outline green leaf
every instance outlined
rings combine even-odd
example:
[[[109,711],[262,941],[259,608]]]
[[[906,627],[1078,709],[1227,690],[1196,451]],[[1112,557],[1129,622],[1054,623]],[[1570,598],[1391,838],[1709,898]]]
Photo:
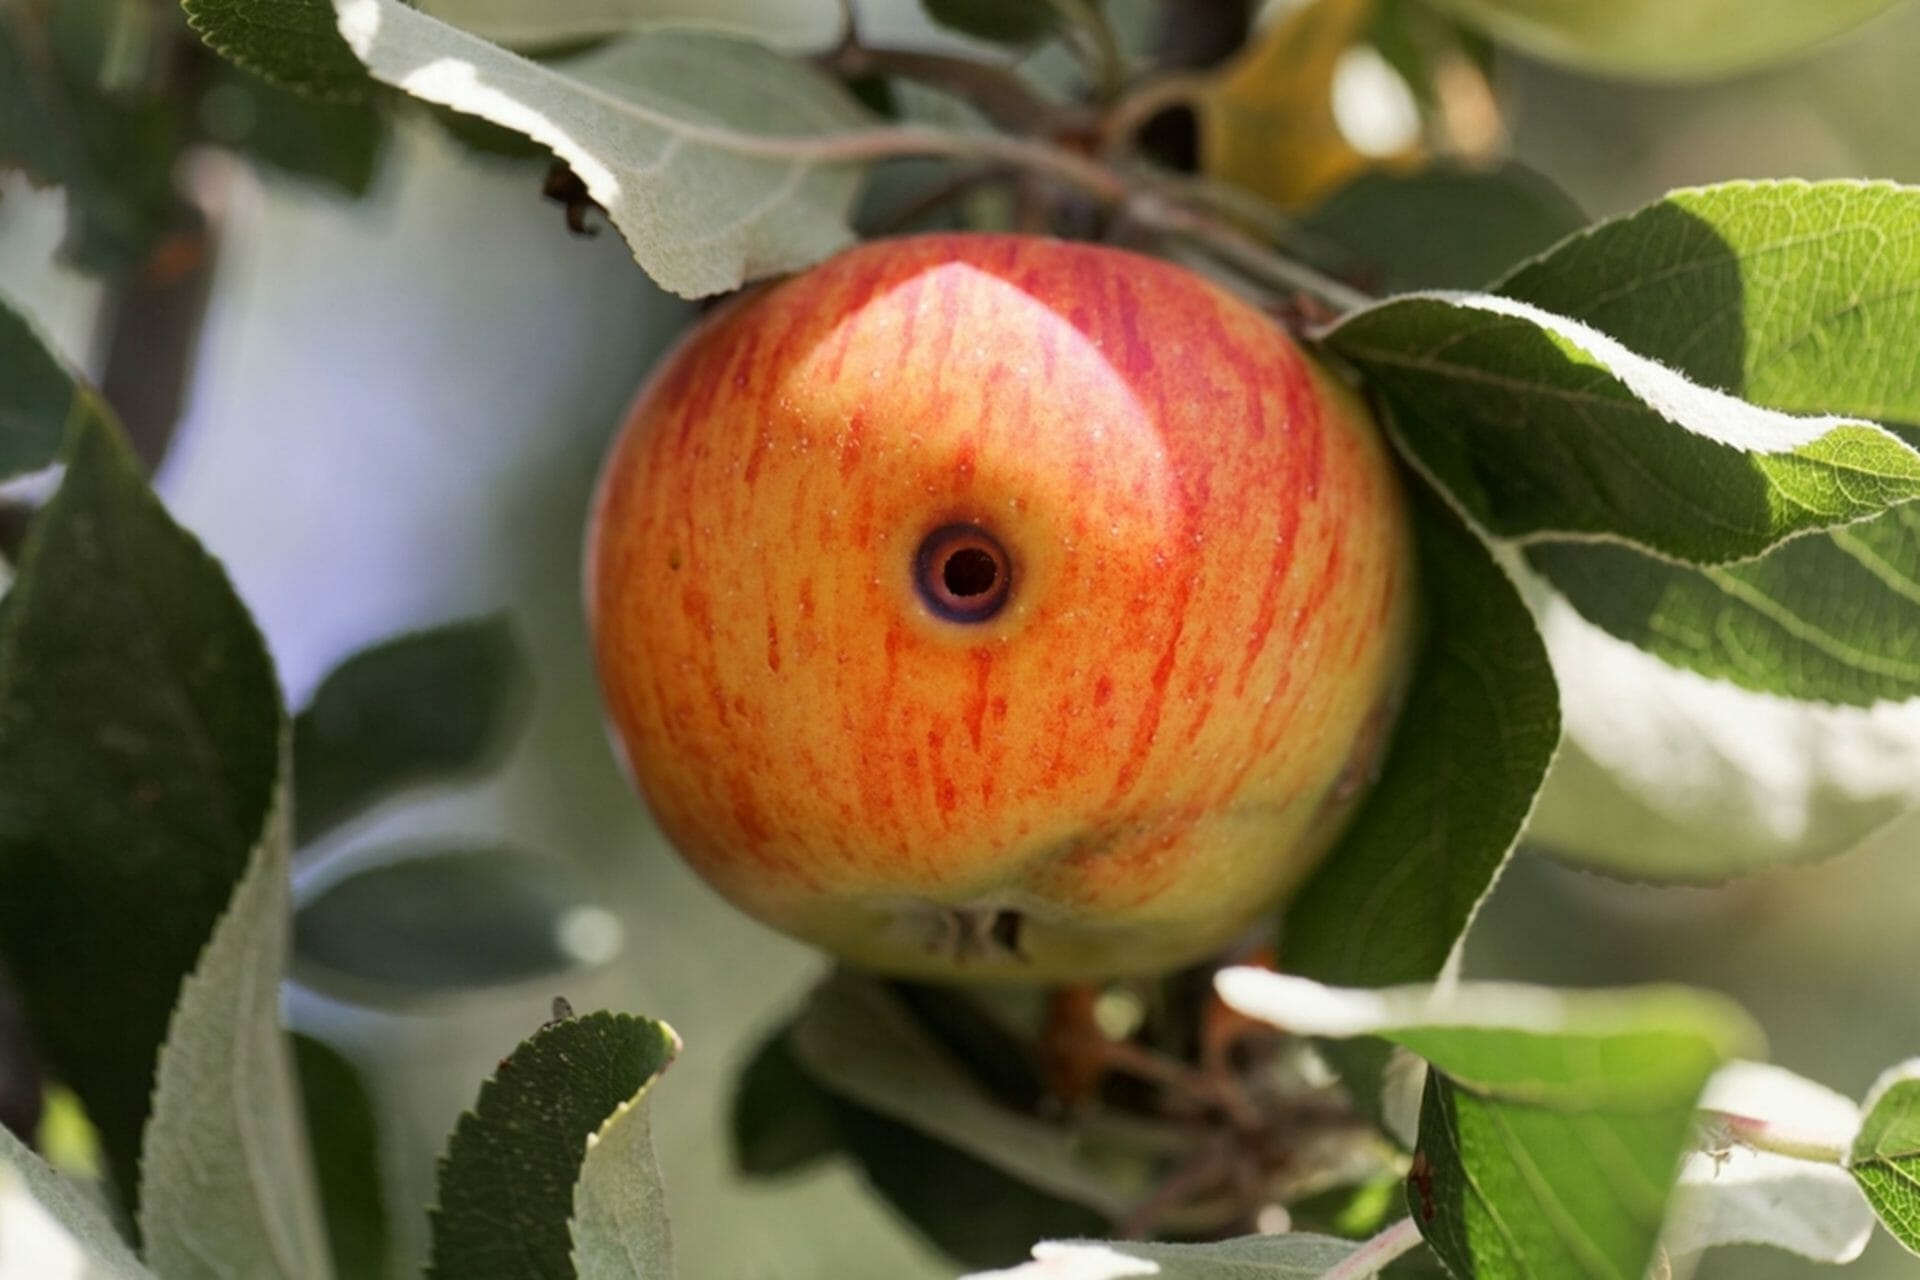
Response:
[[[118,431],[90,419],[72,443],[63,485],[34,521],[0,634],[0,951],[52,1070],[78,1094],[98,1129],[112,1175],[129,1210],[135,1203],[135,1171],[159,1050],[182,985],[231,899],[267,824],[279,765],[283,716],[273,669],[259,634],[220,568],[163,510]]]
[[[1588,323],[1635,349],[1656,353],[1694,380],[1776,409],[1848,414],[1896,423],[1920,421],[1920,389],[1899,358],[1920,332],[1920,190],[1885,183],[1743,183],[1679,192],[1639,212],[1601,225],[1517,272],[1497,288]],[[1570,544],[1535,548],[1534,563],[1594,622],[1670,663],[1763,692],[1854,705],[1920,695],[1920,528],[1910,510],[1897,509],[1873,519],[1796,540],[1755,561],[1698,571],[1604,545]]]
[[[1486,1280],[1554,1276],[1642,1280],[1652,1259],[1681,1156],[1690,1145],[1697,1099],[1716,1067],[1758,1043],[1758,1032],[1737,1006],[1704,993],[1672,988],[1568,994],[1500,984],[1467,984],[1445,993],[1427,986],[1370,991],[1341,990],[1260,970],[1237,968],[1217,979],[1222,996],[1239,1011],[1300,1034],[1339,1037],[1374,1034],[1403,1045],[1431,1063],[1409,1193],[1409,1208],[1423,1235],[1453,1274]]]
[[[1061,15],[1053,0],[921,0],[921,7],[930,19],[948,29],[989,42],[1022,46],[1034,44],[1052,34],[1060,25]]]
[[[1495,37],[1541,58],[1586,70],[1654,80],[1683,80],[1735,74],[1787,58],[1850,28],[1894,4],[1893,0],[1627,0],[1434,0],[1444,8],[1484,28]]]
[[[909,1126],[1037,1189],[1118,1219],[1151,1187],[1152,1160],[1140,1153],[1098,1148],[1069,1128],[1014,1111],[990,1095],[914,1020],[897,995],[872,978],[839,969],[816,988],[791,1034],[796,1058],[821,1085],[860,1107]]]
[[[619,925],[596,901],[583,876],[567,863],[510,849],[454,847],[403,851],[335,878],[303,897],[294,920],[295,974],[303,982],[340,999],[379,1003],[551,977],[586,964],[606,962],[618,949]]]
[[[230,67],[201,98],[199,120],[212,139],[267,167],[292,176],[313,179],[351,197],[364,196],[371,186],[390,135],[382,102],[370,96],[351,102],[317,101]]]
[[[297,1033],[291,1038],[329,1246],[336,1274],[346,1280],[385,1276],[389,1247],[389,1230],[383,1197],[378,1124],[371,1099],[356,1067],[325,1042]]]
[[[1590,622],[1674,665],[1758,691],[1809,700],[1857,706],[1920,696],[1920,511],[1911,506],[1819,536],[1793,540],[1759,559],[1740,564],[1692,569],[1644,556],[1626,548],[1594,544],[1544,544],[1528,549],[1528,559]]]
[[[821,162],[822,138],[863,125],[868,117],[838,85],[816,69],[752,43],[705,33],[663,30],[634,34],[556,68],[534,63],[391,0],[338,0],[343,30],[376,78],[414,94],[517,130],[548,146],[573,169],[625,238],[640,264],[661,286],[689,298],[724,292],[752,279],[802,268],[848,244],[853,236],[847,221],[860,176],[854,166]]]
[[[79,380],[52,351],[24,317],[5,302],[0,302],[0,482],[51,466],[70,433],[85,424],[99,424],[108,413],[98,394]]]
[[[1494,291],[1582,322],[1712,388],[1779,411],[1852,415],[1882,422],[1920,423],[1920,385],[1905,360],[1907,346],[1920,338],[1920,188],[1881,182],[1737,182],[1677,191],[1634,213],[1598,224],[1498,282]]]
[[[326,677],[294,724],[296,840],[301,846],[313,842],[402,789],[472,775],[491,763],[524,705],[528,674],[526,659],[504,614],[455,622],[399,637],[354,654]]]
[[[1482,526],[1503,537],[1600,536],[1627,541],[1673,558],[1705,565],[1754,556],[1794,535],[1875,516],[1920,492],[1920,455],[1880,426],[1842,416],[1798,417],[1753,405],[1693,382],[1592,327],[1517,300],[1481,294],[1404,295],[1352,314],[1324,335],[1327,345],[1358,366],[1377,387],[1420,412],[1400,419],[1399,441]]]
[[[368,74],[340,34],[331,0],[181,0],[190,24],[209,47],[239,66],[285,88],[322,100],[353,100],[366,94]]]
[[[801,1067],[789,1045],[790,1029],[783,1027],[758,1047],[736,1084],[729,1115],[734,1167],[750,1178],[774,1177],[804,1168],[839,1149],[842,1141],[833,1100]]]
[[[1512,161],[1485,170],[1444,163],[1410,173],[1370,170],[1337,191],[1301,220],[1290,237],[1331,271],[1361,278],[1371,290],[1383,292],[1484,287],[1520,258],[1541,252],[1586,224],[1587,218],[1561,189],[1540,173]]]
[[[1360,1248],[1356,1242],[1302,1233],[1244,1237],[1202,1244],[1173,1244],[1130,1242],[1056,1241],[1034,1245],[1032,1263],[990,1273],[977,1273],[963,1280],[1042,1280],[1068,1276],[1096,1280],[1118,1280],[1122,1277],[1153,1276],[1169,1280],[1317,1280]]]
[[[171,181],[186,128],[178,103],[160,94],[110,93],[61,64],[29,5],[0,6],[0,169],[18,167],[40,183],[62,186],[67,194],[68,230],[63,255],[83,270],[105,274],[130,273],[144,266],[160,242],[190,215]]]
[[[1848,1167],[1885,1229],[1909,1251],[1920,1254],[1920,1059],[1912,1059],[1888,1070],[1876,1083],[1863,1105],[1865,1117],[1849,1152]]]
[[[42,1267],[60,1245],[79,1252],[87,1265],[78,1280],[152,1280],[152,1273],[141,1265],[115,1228],[100,1203],[24,1145],[13,1133],[0,1125],[0,1220],[8,1224],[0,1239],[0,1275],[27,1277],[29,1266]],[[32,1207],[24,1212],[12,1202],[23,1196]]]
[[[429,1274],[449,1280],[506,1280],[510,1278],[669,1274],[664,1240],[635,1241],[638,1265],[625,1273],[607,1270],[604,1195],[617,1182],[595,1185],[591,1207],[579,1198],[584,1179],[652,1178],[651,1168],[619,1172],[592,1154],[598,1140],[610,1141],[612,1155],[633,1157],[645,1134],[625,1130],[651,1085],[682,1047],[677,1034],[660,1022],[605,1011],[550,1023],[520,1045],[481,1088],[475,1108],[460,1117],[440,1162],[437,1205],[430,1211],[432,1241]],[[575,1244],[581,1248],[581,1269],[575,1270]]]
[[[1285,910],[1279,954],[1288,971],[1354,986],[1429,979],[1441,971],[1515,842],[1559,740],[1558,696],[1548,658],[1531,616],[1508,577],[1478,536],[1421,485],[1412,495],[1429,631],[1380,777],[1347,834]]]
[[[288,939],[290,843],[283,803],[276,803],[251,862],[180,993],[155,1072],[152,1111],[141,1150],[139,1222],[146,1260],[164,1277],[243,1275],[268,1280],[328,1280],[332,1275],[291,1049],[279,1021],[280,982]]]

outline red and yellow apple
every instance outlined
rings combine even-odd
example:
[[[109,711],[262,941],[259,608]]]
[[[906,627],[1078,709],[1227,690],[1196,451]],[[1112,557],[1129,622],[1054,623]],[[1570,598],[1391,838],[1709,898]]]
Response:
[[[632,773],[670,839],[707,881],[750,914],[865,967],[906,975],[1060,981],[1163,971],[1229,945],[1312,871],[1349,818],[1380,755],[1410,660],[1415,588],[1404,501],[1386,447],[1362,402],[1258,312],[1186,269],[1117,250],[1034,237],[955,234],[876,241],[729,304],[688,336],[645,386],[605,467],[590,533],[589,613],[609,716]]]

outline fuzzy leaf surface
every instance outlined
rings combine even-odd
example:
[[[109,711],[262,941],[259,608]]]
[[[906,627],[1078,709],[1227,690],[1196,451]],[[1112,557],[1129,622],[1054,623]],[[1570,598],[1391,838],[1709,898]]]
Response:
[[[290,912],[290,841],[283,800],[276,805],[244,875],[181,991],[155,1071],[152,1116],[143,1135],[139,1219],[145,1259],[164,1277],[243,1275],[268,1280],[328,1280],[332,1273],[290,1043],[279,1023],[280,980],[285,968]]]
[[[569,165],[620,231],[642,267],[664,288],[689,298],[724,292],[752,279],[806,267],[852,241],[848,218],[860,176],[853,164],[823,164],[808,143],[861,126],[869,117],[835,82],[809,66],[752,43],[703,32],[664,30],[635,33],[557,67],[534,63],[392,0],[336,0],[342,32],[375,77],[413,95],[511,128],[545,145]]]
[[[152,1273],[139,1263],[100,1204],[24,1144],[10,1130],[0,1126],[0,1221],[7,1225],[0,1233],[0,1276],[32,1276],[55,1258],[70,1264],[72,1280],[153,1280]]]
[[[1674,193],[1641,211],[1602,224],[1513,273],[1497,290],[1578,319],[1710,386],[1778,410],[1846,414],[1885,422],[1912,442],[1920,419],[1920,382],[1913,353],[1920,348],[1920,189],[1887,183],[1742,182]],[[1674,665],[1767,693],[1856,706],[1920,696],[1920,518],[1901,506],[1877,517],[1792,541],[1757,560],[1705,568],[1678,565],[1615,546],[1566,543],[1532,548],[1533,563],[1594,623]]]
[[[653,1020],[603,1012],[551,1022],[521,1044],[481,1088],[475,1108],[460,1117],[439,1167],[438,1202],[430,1213],[432,1243],[429,1274],[449,1280],[559,1280],[621,1273],[575,1267],[582,1180],[608,1176],[592,1155],[593,1141],[614,1119],[642,1104],[643,1093],[677,1055],[681,1042],[671,1029]],[[643,1253],[632,1275],[666,1275],[671,1264],[650,1239],[636,1243]],[[594,1218],[592,1250],[599,1251],[604,1217]],[[630,1132],[615,1140],[614,1152],[639,1140]]]
[[[1793,536],[1873,517],[1920,493],[1920,453],[1875,423],[1843,415],[1797,416],[1761,407],[1696,382],[1584,323],[1521,301],[1488,294],[1432,293],[1396,297],[1350,315],[1325,334],[1325,342],[1401,403],[1421,408],[1398,423],[1398,437],[1436,481],[1486,529],[1506,538],[1579,537],[1619,540],[1689,564],[1713,564],[1755,556]]]
[[[237,65],[283,87],[320,99],[336,100],[360,98],[368,91],[367,73],[339,33],[330,0],[181,0],[191,26],[208,46]]]

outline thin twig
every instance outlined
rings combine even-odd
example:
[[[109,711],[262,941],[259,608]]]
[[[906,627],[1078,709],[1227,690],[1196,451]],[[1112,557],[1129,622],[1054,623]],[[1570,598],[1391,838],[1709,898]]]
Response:
[[[1018,134],[1048,133],[1056,120],[1072,110],[1049,100],[1034,91],[1027,80],[1008,68],[966,57],[927,51],[878,47],[852,42],[844,44],[819,59],[818,66],[841,77],[876,75],[899,77],[952,93],[972,105],[998,127]]]
[[[1390,1263],[1418,1246],[1423,1240],[1413,1218],[1403,1218],[1364,1242],[1358,1249],[1322,1275],[1321,1280],[1362,1280],[1376,1276]]]
[[[1183,73],[1161,76],[1147,81],[1115,102],[1102,117],[1099,133],[1101,153],[1111,155],[1124,151],[1147,123],[1168,109],[1189,105],[1196,99],[1204,82],[1201,76]]]
[[[1267,283],[1286,289],[1311,294],[1343,314],[1366,308],[1375,300],[1369,295],[1272,250],[1258,240],[1218,218],[1148,192],[1135,194],[1125,205],[1126,212],[1136,220],[1162,233],[1190,238],[1226,262]]]
[[[1710,1155],[1723,1151],[1730,1145],[1741,1145],[1753,1150],[1810,1162],[1832,1165],[1843,1165],[1847,1155],[1846,1145],[1830,1137],[1779,1125],[1759,1118],[1721,1111],[1703,1110],[1699,1117],[1703,1132],[1702,1148]]]

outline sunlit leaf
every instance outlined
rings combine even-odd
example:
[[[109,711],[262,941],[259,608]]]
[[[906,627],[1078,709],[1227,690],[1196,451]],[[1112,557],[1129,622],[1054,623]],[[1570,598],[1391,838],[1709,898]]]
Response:
[[[136,1259],[96,1198],[87,1194],[22,1143],[13,1133],[0,1125],[0,1221],[7,1225],[0,1233],[0,1276],[30,1278],[64,1266],[72,1280],[153,1280],[152,1274]]]
[[[1920,190],[1883,183],[1737,183],[1675,193],[1635,214],[1605,223],[1514,273],[1496,288],[1599,328],[1634,350],[1650,353],[1698,382],[1776,409],[1857,416],[1893,424],[1920,422],[1920,382],[1913,378],[1904,354],[1920,339]],[[1757,690],[1853,705],[1920,694],[1920,525],[1906,508],[1788,543],[1759,560],[1698,571],[1609,546],[1570,544],[1535,549],[1534,562],[1594,622],[1671,663]]]
[[[1506,537],[1606,536],[1697,564],[1713,564],[1758,554],[1794,535],[1864,520],[1920,493],[1920,456],[1894,434],[1851,415],[1792,415],[1751,404],[1683,377],[1650,354],[1631,350],[1601,331],[1525,302],[1484,294],[1417,294],[1388,300],[1348,316],[1325,335],[1325,342],[1401,403],[1419,408],[1398,422],[1398,438],[1441,485],[1487,529]]]
[[[1431,1063],[1408,1194],[1409,1209],[1425,1238],[1454,1275],[1496,1280],[1549,1276],[1644,1280],[1683,1153],[1691,1142],[1696,1101],[1721,1062],[1757,1047],[1758,1033],[1739,1008],[1705,993],[1669,988],[1565,994],[1529,987],[1471,983],[1445,992],[1427,986],[1377,991],[1341,990],[1261,970],[1233,969],[1219,975],[1219,991],[1238,1010],[1300,1034],[1338,1037],[1377,1035],[1405,1046]]]
[[[1864,1119],[1849,1152],[1848,1167],[1884,1227],[1910,1251],[1920,1255],[1920,1058],[1891,1067],[1876,1083],[1863,1105]]]

